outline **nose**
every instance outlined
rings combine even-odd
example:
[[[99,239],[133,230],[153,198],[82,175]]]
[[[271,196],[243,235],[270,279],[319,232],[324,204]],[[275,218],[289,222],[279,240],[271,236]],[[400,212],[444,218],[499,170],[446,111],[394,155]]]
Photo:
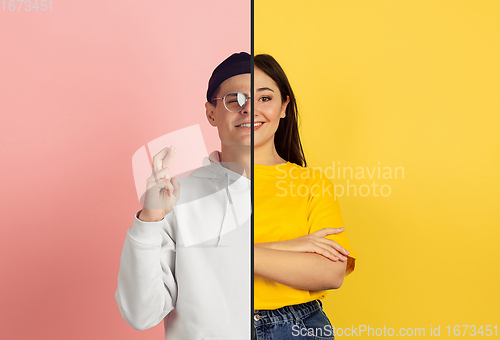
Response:
[[[239,112],[242,114],[249,114],[251,111],[251,104],[252,98],[250,97],[249,99],[248,97],[241,111]]]

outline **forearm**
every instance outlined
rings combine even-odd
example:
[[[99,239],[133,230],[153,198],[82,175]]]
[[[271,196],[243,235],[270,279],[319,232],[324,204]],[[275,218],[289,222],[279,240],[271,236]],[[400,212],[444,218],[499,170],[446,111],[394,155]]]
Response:
[[[306,253],[277,250],[262,247],[254,246],[254,274],[291,287],[308,290],[323,290],[340,288],[343,282],[344,275],[346,268],[346,262],[334,262],[321,255],[313,253]]]
[[[151,328],[157,324],[174,308],[177,289],[172,272],[175,262],[175,250],[173,245],[167,244],[162,245],[161,222],[147,223],[135,220],[132,228],[128,230],[121,256],[118,277],[118,285],[115,296],[120,311],[125,320],[134,328],[140,330]]]

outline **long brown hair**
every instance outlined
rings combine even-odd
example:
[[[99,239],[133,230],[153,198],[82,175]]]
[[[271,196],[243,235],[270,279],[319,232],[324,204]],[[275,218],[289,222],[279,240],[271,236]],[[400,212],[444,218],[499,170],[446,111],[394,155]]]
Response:
[[[298,111],[295,97],[287,77],[284,71],[275,59],[271,56],[267,54],[259,54],[254,57],[254,67],[258,68],[268,75],[277,85],[281,93],[281,97],[282,103],[286,102],[288,95],[290,99],[286,109],[286,116],[281,119],[277,130],[274,137],[274,141],[277,152],[279,156],[288,161],[303,167],[307,166],[305,157],[300,139],[298,125]]]

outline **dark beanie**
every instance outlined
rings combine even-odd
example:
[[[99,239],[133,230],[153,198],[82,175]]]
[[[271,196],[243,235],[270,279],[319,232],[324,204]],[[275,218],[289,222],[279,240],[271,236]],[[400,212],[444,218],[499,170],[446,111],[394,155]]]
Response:
[[[213,72],[208,84],[207,96],[207,100],[209,103],[213,96],[216,89],[226,80],[232,77],[240,74],[244,74],[251,73],[251,57],[248,53],[244,52],[235,53],[230,56],[217,66]]]

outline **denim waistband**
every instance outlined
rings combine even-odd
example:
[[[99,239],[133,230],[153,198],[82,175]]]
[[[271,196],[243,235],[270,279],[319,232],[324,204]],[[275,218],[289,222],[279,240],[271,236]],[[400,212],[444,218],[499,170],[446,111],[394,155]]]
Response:
[[[275,323],[292,320],[296,320],[301,319],[310,314],[322,308],[322,304],[320,300],[315,300],[300,304],[285,306],[281,308],[272,310],[254,310],[254,324],[259,325]]]

